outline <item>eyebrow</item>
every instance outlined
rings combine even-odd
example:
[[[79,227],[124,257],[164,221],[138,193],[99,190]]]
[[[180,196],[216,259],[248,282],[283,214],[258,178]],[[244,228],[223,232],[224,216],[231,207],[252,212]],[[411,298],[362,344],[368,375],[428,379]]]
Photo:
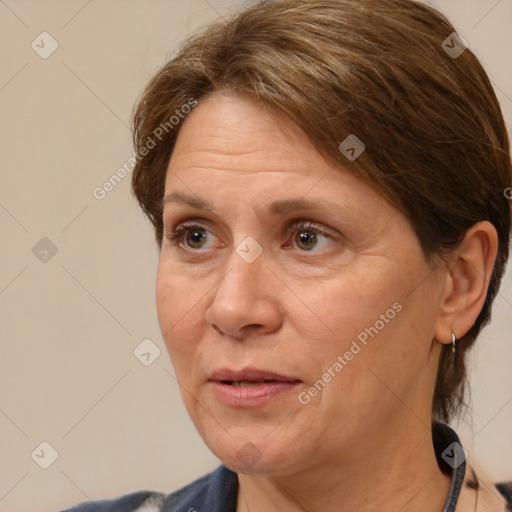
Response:
[[[349,216],[353,217],[355,212],[348,211],[340,204],[321,199],[306,199],[302,197],[275,201],[266,206],[266,209],[270,215],[276,216],[286,214],[297,211],[328,210],[333,212],[342,210],[347,213],[353,213]],[[201,210],[210,211],[216,214],[218,213],[212,203],[208,200],[177,191],[169,194],[163,198],[163,205],[167,204],[176,203],[185,204],[195,209]]]

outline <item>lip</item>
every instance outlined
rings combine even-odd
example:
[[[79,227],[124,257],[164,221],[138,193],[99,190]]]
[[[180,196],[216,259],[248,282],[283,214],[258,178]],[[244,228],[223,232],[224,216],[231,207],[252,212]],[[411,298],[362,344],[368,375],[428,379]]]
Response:
[[[268,403],[291,392],[295,388],[302,383],[299,379],[270,371],[252,368],[246,368],[241,370],[221,369],[212,372],[209,378],[209,384],[218,400],[227,405],[234,407],[257,407]],[[262,381],[257,383],[241,387],[235,387],[227,383],[234,381]]]
[[[222,369],[216,370],[211,373],[209,380],[214,381],[240,381],[245,380],[250,381],[269,380],[283,382],[291,382],[300,380],[295,377],[286,376],[278,373],[249,367],[240,370]]]

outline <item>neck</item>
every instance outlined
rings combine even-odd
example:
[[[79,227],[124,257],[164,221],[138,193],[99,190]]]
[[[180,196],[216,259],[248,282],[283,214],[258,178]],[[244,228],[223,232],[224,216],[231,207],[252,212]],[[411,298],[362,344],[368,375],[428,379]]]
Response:
[[[238,474],[239,486],[237,512],[295,512],[299,511],[316,512],[338,512],[342,510],[356,510],[360,512],[395,512],[399,510],[410,512],[441,512],[449,494],[450,477],[441,472],[436,461],[430,431],[409,413],[409,421],[400,423],[400,428],[387,430],[387,436],[383,436],[383,429],[381,425],[375,428],[379,435],[361,443],[353,457],[342,454],[330,461],[318,466],[309,467],[292,475],[248,474]]]

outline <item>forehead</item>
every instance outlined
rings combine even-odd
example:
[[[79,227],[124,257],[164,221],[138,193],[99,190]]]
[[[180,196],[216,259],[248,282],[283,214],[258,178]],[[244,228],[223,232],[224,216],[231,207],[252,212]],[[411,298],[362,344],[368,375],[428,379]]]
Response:
[[[263,108],[251,100],[239,97],[216,94],[201,102],[183,122],[168,168],[163,204],[164,210],[185,205],[197,210],[211,211],[218,214],[226,210],[240,212],[245,203],[255,210],[272,216],[283,215],[293,212],[343,212],[344,217],[356,218],[367,217],[368,208],[382,209],[382,197],[340,165],[329,162],[318,152],[301,129],[286,116]]]
[[[184,166],[201,168],[208,167],[226,172],[232,170],[239,174],[259,172],[286,172],[295,173],[299,168],[303,172],[311,170],[311,175],[316,175],[315,168],[331,167],[317,151],[302,130],[288,118],[278,112],[263,108],[251,99],[221,94],[215,94],[202,100],[183,122],[176,143],[170,162],[169,169],[176,170]]]

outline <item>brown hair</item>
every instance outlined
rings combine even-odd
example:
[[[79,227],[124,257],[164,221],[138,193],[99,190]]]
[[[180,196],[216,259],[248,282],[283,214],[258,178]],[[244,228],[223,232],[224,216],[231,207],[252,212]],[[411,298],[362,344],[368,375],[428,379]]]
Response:
[[[426,256],[447,253],[461,242],[467,229],[483,219],[493,223],[499,235],[498,254],[484,306],[473,327],[459,340],[455,360],[447,345],[442,353],[433,400],[433,417],[446,421],[462,409],[466,378],[465,355],[482,327],[489,321],[492,304],[506,264],[511,219],[509,202],[504,196],[504,190],[511,186],[511,166],[508,137],[500,107],[487,75],[473,53],[468,48],[459,55],[449,54],[444,43],[456,30],[439,12],[414,0],[278,0],[251,5],[229,21],[214,23],[185,42],[176,56],[156,73],[143,93],[133,114],[133,134],[137,157],[132,182],[133,193],[154,226],[157,242],[161,246],[163,230],[162,209],[166,172],[180,126],[176,116],[188,104],[214,92],[224,90],[253,97],[263,107],[283,112],[299,125],[321,153],[371,185],[410,219]],[[349,134],[354,134],[367,146],[364,152],[352,162],[337,148]],[[447,47],[453,47],[460,40],[451,38]]]

